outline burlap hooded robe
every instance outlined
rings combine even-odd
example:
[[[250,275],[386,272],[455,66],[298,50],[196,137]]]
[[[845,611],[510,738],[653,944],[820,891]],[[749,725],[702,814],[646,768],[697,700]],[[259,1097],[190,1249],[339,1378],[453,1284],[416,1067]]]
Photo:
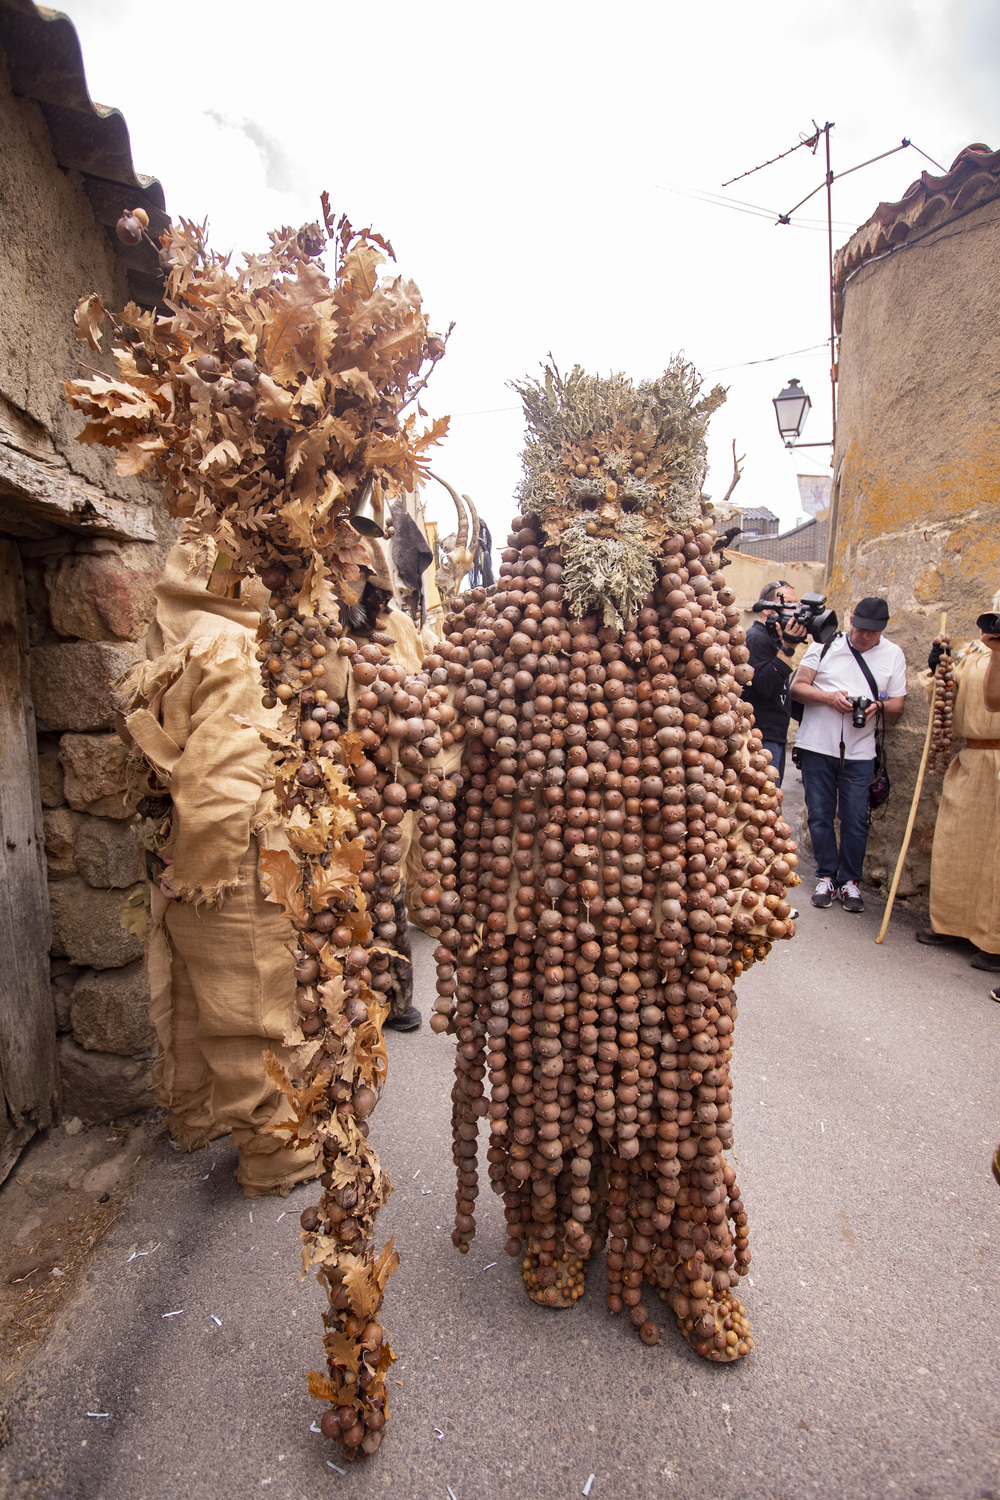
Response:
[[[287,1150],[268,1128],[288,1117],[286,1103],[264,1071],[262,1055],[268,1049],[294,1074],[305,1043],[295,1015],[291,927],[278,906],[266,900],[258,876],[258,850],[282,839],[274,819],[269,752],[254,729],[238,724],[235,715],[261,724],[279,716],[262,708],[255,636],[266,594],[256,580],[244,581],[242,599],[219,598],[205,588],[214,558],[204,546],[181,540],[172,549],[156,593],[156,616],[146,638],[148,660],[134,675],[135,696],[125,722],[128,735],[168,789],[173,802],[170,838],[163,852],[174,860],[168,878],[182,900],[168,903],[155,885],[152,890],[153,927],[147,952],[153,1023],[160,1041],[159,1098],[169,1111],[172,1136],[188,1150],[230,1131],[241,1156],[237,1176],[247,1195],[284,1189],[317,1173],[314,1149]]]
[[[945,775],[934,834],[931,865],[930,916],[933,931],[967,939],[979,949],[992,954],[1000,953],[1000,750],[964,747],[953,759]],[[955,663],[956,692],[953,725],[955,739],[1000,742],[1000,713],[990,713],[985,706],[983,688],[991,656],[974,643]],[[926,691],[930,690],[930,673],[922,673]]]

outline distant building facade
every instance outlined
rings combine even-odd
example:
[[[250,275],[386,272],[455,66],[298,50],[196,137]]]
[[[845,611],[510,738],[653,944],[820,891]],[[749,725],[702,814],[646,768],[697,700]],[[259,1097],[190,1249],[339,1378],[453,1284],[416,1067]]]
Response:
[[[743,527],[742,539],[754,539],[776,535],[779,527],[779,518],[767,508],[759,507],[734,507]]]

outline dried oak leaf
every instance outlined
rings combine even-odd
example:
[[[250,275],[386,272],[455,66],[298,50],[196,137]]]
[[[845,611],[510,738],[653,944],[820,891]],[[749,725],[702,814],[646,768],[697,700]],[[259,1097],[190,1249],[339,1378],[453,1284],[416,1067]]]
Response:
[[[288,850],[264,850],[259,853],[259,872],[267,899],[283,906],[286,914],[292,921],[300,926],[305,925],[307,917],[304,895],[299,886],[301,872]]]
[[[101,351],[102,326],[106,312],[99,296],[92,293],[82,298],[75,309],[73,317],[76,328],[76,341],[88,343],[94,351]]]
[[[334,1401],[336,1393],[335,1387],[327,1376],[315,1371],[309,1371],[307,1375],[307,1382],[309,1394],[318,1400],[330,1402]]]
[[[339,1368],[348,1369],[357,1375],[359,1367],[361,1352],[360,1344],[338,1331],[332,1330],[324,1336],[324,1345],[331,1363]]]
[[[315,869],[309,893],[310,903],[314,912],[326,911],[332,899],[340,899],[357,889],[357,877],[363,868],[364,856],[364,847],[361,840],[342,840],[331,853],[329,868]]]
[[[359,733],[355,731],[348,731],[342,734],[338,742],[341,753],[342,764],[353,767],[360,765],[366,758],[363,742]],[[342,770],[339,775],[343,778]]]
[[[343,276],[351,281],[352,287],[366,299],[370,298],[376,289],[379,264],[385,263],[385,256],[381,254],[369,243],[362,241],[345,257],[340,269]]]
[[[369,1320],[377,1309],[380,1301],[380,1289],[372,1269],[362,1258],[351,1254],[344,1254],[341,1259],[341,1266],[343,1270],[343,1284],[348,1296],[352,1310],[358,1316]]]
[[[375,1274],[380,1293],[383,1293],[388,1278],[394,1274],[399,1264],[399,1255],[394,1249],[394,1237],[390,1237],[389,1241],[384,1246],[375,1269]]]

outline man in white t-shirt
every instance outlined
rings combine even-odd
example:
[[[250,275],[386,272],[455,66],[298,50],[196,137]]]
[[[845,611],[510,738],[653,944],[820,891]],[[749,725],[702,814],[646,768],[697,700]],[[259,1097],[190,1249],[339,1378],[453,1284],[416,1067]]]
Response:
[[[869,791],[876,760],[875,720],[881,703],[887,721],[902,714],[906,689],[906,664],[902,649],[881,636],[889,621],[888,603],[880,597],[863,598],[852,613],[850,629],[823,647],[815,641],[806,652],[791,686],[791,697],[805,706],[796,741],[796,754],[802,773],[817,879],[812,905],[829,908],[836,894],[848,912],[865,910],[859,889],[869,827]],[[867,699],[867,706],[857,705],[865,726],[855,728],[853,699]],[[840,816],[840,848],[834,822]]]

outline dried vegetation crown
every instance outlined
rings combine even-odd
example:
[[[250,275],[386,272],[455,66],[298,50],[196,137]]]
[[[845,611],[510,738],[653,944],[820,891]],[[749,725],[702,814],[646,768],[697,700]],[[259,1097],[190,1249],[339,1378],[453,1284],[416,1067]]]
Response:
[[[683,527],[696,517],[707,463],[705,437],[710,416],[726,399],[721,385],[704,394],[695,367],[676,354],[658,379],[634,383],[621,373],[603,377],[587,374],[577,365],[565,377],[554,364],[544,365],[541,380],[527,379],[512,385],[521,397],[528,430],[523,456],[524,475],[518,493],[522,509],[551,523],[555,512],[573,512],[595,487],[603,488],[604,475],[614,476],[625,492],[652,519]]]

